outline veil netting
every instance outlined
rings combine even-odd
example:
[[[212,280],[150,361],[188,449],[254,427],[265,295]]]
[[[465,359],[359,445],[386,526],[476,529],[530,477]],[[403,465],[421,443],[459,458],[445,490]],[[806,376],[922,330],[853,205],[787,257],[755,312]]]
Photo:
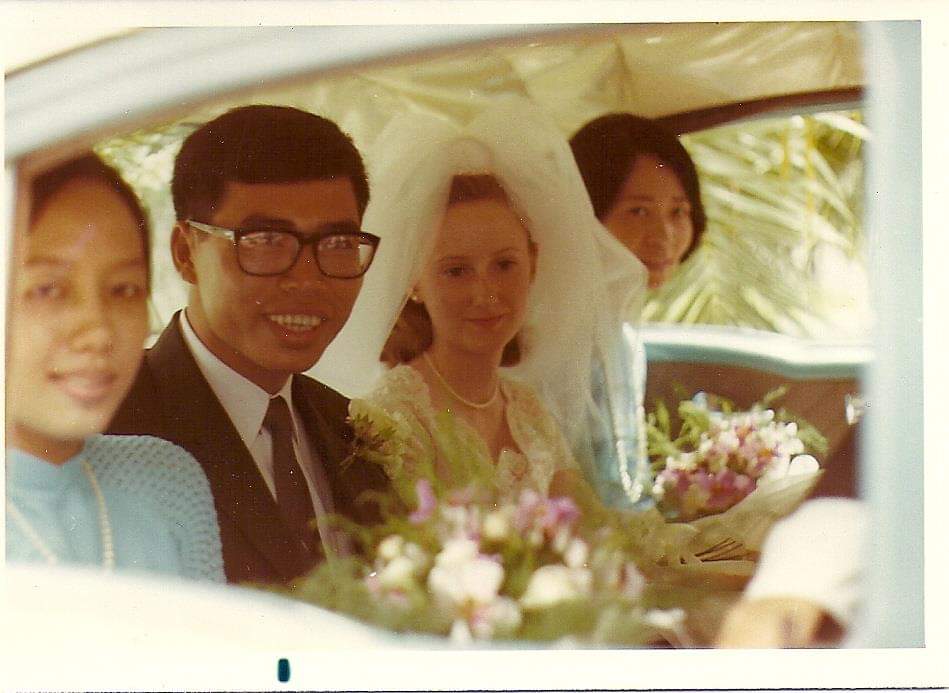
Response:
[[[397,115],[381,132],[368,155],[371,197],[363,222],[364,229],[383,239],[347,323],[311,373],[321,381],[352,398],[369,392],[386,367],[378,359],[430,251],[446,205],[452,177],[461,173],[492,173],[498,180],[538,246],[536,271],[529,298],[519,364],[503,369],[503,374],[531,385],[554,415],[586,474],[595,478],[605,466],[619,465],[627,497],[639,496],[644,462],[636,452],[643,447],[634,412],[641,403],[630,344],[636,340],[635,329],[624,322],[645,293],[647,275],[644,267],[597,220],[567,142],[554,123],[531,103],[519,97],[505,100],[478,114],[464,128],[435,116],[416,114]]]

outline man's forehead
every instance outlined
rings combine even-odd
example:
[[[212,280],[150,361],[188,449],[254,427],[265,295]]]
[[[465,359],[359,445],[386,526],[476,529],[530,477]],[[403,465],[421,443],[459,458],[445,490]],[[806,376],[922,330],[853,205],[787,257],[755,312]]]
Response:
[[[338,177],[276,183],[249,183],[237,181],[228,181],[214,211],[215,223],[238,223],[251,218],[267,218],[284,221],[297,226],[309,226],[334,221],[359,221],[359,213],[353,184],[348,177]]]

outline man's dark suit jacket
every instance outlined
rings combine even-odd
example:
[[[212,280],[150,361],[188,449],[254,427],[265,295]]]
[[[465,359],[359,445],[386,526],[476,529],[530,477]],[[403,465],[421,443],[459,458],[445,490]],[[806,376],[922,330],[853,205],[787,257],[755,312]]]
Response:
[[[110,425],[108,433],[150,435],[169,440],[189,451],[203,467],[214,497],[222,541],[225,570],[228,582],[286,582],[308,571],[321,558],[302,544],[281,518],[275,502],[252,457],[224,409],[200,371],[182,336],[178,313],[152,348],[148,350],[135,382]],[[340,463],[349,455],[352,431],[347,421],[349,399],[307,376],[293,376],[292,395],[318,459],[323,464],[331,489],[336,512],[363,524],[375,520],[372,507],[354,502],[362,490],[383,490],[388,484],[385,474],[375,466],[355,465],[343,471]]]

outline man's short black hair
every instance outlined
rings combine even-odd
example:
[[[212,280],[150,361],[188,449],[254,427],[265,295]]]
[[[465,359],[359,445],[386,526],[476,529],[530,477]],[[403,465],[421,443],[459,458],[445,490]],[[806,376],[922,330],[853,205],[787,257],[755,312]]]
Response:
[[[177,220],[192,219],[209,222],[228,182],[255,183],[284,183],[348,177],[352,183],[360,215],[364,213],[369,197],[367,177],[361,156],[350,138],[328,119],[291,107],[263,105],[252,105],[234,109],[202,125],[185,140],[176,158],[172,183],[172,193]]]
[[[676,135],[655,121],[628,113],[614,113],[602,116],[587,123],[570,139],[570,145],[596,214],[601,221],[610,212],[639,155],[652,155],[666,164],[674,171],[690,202],[693,231],[693,242],[683,257],[688,257],[698,245],[706,226],[706,216],[700,193],[699,179],[692,159]]]

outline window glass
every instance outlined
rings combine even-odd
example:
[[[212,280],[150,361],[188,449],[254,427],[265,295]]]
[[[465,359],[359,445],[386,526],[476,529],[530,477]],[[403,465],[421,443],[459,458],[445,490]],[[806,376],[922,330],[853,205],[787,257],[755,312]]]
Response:
[[[703,243],[672,279],[650,295],[644,317],[655,322],[743,326],[825,341],[865,340],[869,324],[868,290],[864,252],[863,213],[863,146],[869,135],[860,112],[848,111],[751,120],[685,135],[681,139],[697,164],[708,221]]]

